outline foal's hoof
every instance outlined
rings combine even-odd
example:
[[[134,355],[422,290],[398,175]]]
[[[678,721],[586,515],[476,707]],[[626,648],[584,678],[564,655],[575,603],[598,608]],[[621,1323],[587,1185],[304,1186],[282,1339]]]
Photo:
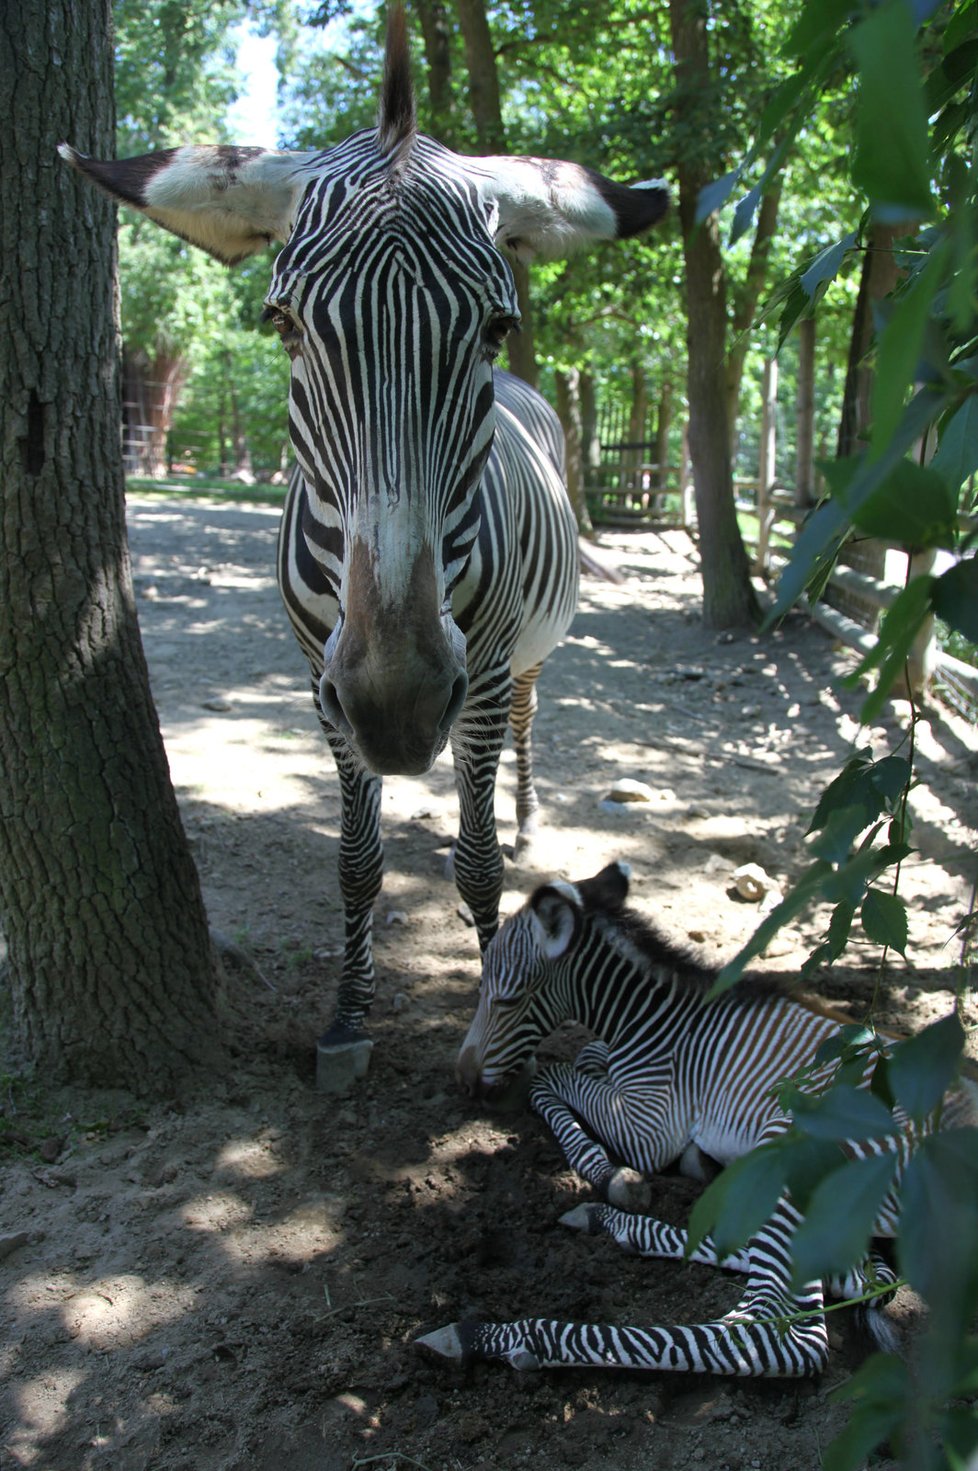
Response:
[[[452,1323],[416,1339],[414,1346],[427,1356],[461,1364],[464,1360],[464,1351],[458,1324]]]
[[[592,1202],[579,1205],[562,1215],[559,1219],[560,1224],[588,1235],[596,1235],[602,1233],[601,1214],[607,1207]]]
[[[367,1074],[374,1041],[365,1033],[357,1033],[335,1024],[317,1041],[316,1078],[316,1089],[324,1094],[339,1096],[346,1094]]]
[[[647,1212],[651,1204],[651,1187],[641,1173],[626,1167],[622,1167],[615,1170],[608,1183],[606,1197],[608,1203],[622,1210],[633,1212]]]

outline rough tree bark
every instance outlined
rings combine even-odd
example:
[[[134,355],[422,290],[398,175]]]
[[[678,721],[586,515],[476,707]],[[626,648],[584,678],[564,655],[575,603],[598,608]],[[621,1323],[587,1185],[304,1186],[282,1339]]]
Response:
[[[895,240],[908,232],[909,226],[874,223],[871,227],[863,262],[852,328],[836,454],[840,459],[854,454],[865,445],[864,436],[870,420],[870,402],[873,380],[873,368],[867,357],[875,336],[874,307],[896,287],[899,276],[893,249]]]
[[[586,503],[585,488],[584,429],[581,396],[581,375],[579,369],[571,368],[565,371],[555,370],[556,408],[563,428],[566,454],[566,477],[568,494],[581,534],[593,537],[593,528]]]
[[[678,162],[679,208],[686,272],[688,382],[689,415],[688,438],[694,481],[703,587],[703,619],[708,628],[750,627],[759,620],[759,606],[750,578],[749,563],[737,523],[733,487],[726,367],[727,302],[725,268],[714,217],[696,227],[695,208],[701,187],[709,180],[701,160],[682,156]],[[696,136],[698,99],[711,93],[706,8],[694,0],[670,0],[672,42],[677,72],[677,109],[684,115],[687,136]]]
[[[424,40],[432,131],[435,137],[448,147],[455,147],[454,113],[451,86],[451,31],[447,7],[443,0],[412,0],[412,9],[419,19]]]
[[[123,347],[123,395],[125,436],[124,451],[128,473],[161,480],[168,474],[167,443],[180,394],[188,373],[188,365],[184,358],[161,351],[152,357],[143,350]]]
[[[198,1069],[216,1062],[214,967],[200,891],[171,786],[137,625],[124,523],[113,211],[107,202],[81,184],[54,151],[61,138],[103,158],[113,152],[111,0],[10,0],[0,13],[0,106],[10,125],[0,132],[0,231],[6,282],[0,304],[0,912],[8,943],[13,1053],[49,1080],[170,1092]]]
[[[801,319],[798,330],[798,368],[797,381],[795,505],[802,508],[811,506],[815,499],[814,454],[815,404],[816,326],[815,317]]]

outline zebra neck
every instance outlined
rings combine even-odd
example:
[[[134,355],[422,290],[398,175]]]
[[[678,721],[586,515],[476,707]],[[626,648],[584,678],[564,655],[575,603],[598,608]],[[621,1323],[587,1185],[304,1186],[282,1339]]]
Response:
[[[696,1015],[702,1011],[704,993],[700,987],[688,984],[682,975],[671,967],[645,964],[637,966],[625,957],[619,957],[619,964],[612,968],[602,968],[599,974],[588,977],[579,990],[576,1018],[596,1036],[616,1050],[640,1044],[645,1054],[667,1052],[694,1025]]]

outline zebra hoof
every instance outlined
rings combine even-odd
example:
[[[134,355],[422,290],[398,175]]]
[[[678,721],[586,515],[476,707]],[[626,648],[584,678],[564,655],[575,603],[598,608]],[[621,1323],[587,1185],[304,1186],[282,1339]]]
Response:
[[[600,1204],[586,1203],[578,1206],[567,1212],[559,1218],[559,1223],[571,1229],[577,1230],[589,1235],[600,1234],[602,1230],[601,1221],[601,1212],[604,1208]]]
[[[651,1204],[651,1187],[642,1174],[628,1167],[622,1167],[615,1170],[608,1183],[606,1197],[609,1204],[625,1211],[642,1213],[647,1212]]]
[[[426,1355],[457,1363],[463,1363],[465,1356],[462,1340],[459,1331],[459,1324],[453,1323],[415,1339],[414,1346]]]
[[[318,1091],[328,1095],[341,1096],[349,1092],[367,1073],[374,1041],[365,1035],[351,1035],[348,1040],[332,1040],[336,1029],[332,1029],[317,1042],[316,1075],[316,1086]]]

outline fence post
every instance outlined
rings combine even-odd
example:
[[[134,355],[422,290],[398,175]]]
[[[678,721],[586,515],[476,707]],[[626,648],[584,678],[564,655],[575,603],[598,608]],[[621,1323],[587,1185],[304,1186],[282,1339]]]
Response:
[[[776,411],[778,380],[778,364],[776,359],[768,359],[764,362],[757,499],[758,535],[756,570],[761,576],[766,576],[769,564],[769,545],[773,514],[770,493],[776,478]]]
[[[693,477],[689,448],[688,432],[689,428],[688,421],[683,426],[680,460],[680,487],[682,528],[688,532],[695,522],[695,503]]]
[[[933,613],[928,613],[908,654],[907,661],[907,672],[910,689],[914,696],[923,696],[937,667],[939,657],[939,647],[936,632],[936,625]],[[909,554],[908,580],[933,574],[937,554],[935,548],[928,548]]]

